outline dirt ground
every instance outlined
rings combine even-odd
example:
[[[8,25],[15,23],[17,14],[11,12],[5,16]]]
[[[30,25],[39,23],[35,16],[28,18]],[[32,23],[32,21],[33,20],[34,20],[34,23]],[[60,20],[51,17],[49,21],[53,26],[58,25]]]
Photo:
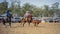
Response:
[[[12,23],[12,27],[10,28],[7,23],[7,27],[3,27],[5,26],[1,23],[0,24],[0,34],[60,34],[60,23],[41,23],[37,26],[39,27],[34,27],[34,25],[32,23],[29,27],[28,25],[27,22],[23,28],[22,25],[18,23]]]

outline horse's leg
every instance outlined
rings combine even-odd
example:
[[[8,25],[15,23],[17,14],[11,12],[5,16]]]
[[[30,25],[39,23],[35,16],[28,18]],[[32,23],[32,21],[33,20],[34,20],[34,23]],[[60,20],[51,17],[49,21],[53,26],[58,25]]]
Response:
[[[6,22],[3,22],[4,27],[8,28],[7,27]]]
[[[30,27],[30,21],[31,20],[27,19],[28,24]]]
[[[9,25],[11,28],[11,18],[9,21]]]
[[[23,22],[23,28],[24,26],[25,22],[24,24]]]
[[[8,27],[6,25],[6,22],[3,22],[4,27]]]
[[[28,20],[27,21],[27,22],[30,27],[30,24]]]
[[[4,25],[6,25],[4,21],[3,24]]]
[[[20,23],[21,23],[21,21],[17,22]]]
[[[4,23],[7,22],[3,19],[2,18],[3,25],[7,25]]]
[[[38,23],[36,21],[35,25],[36,24],[35,26],[37,27]]]
[[[30,23],[28,23],[29,25],[30,27]]]
[[[25,23],[24,21],[23,24],[23,28],[25,24]]]
[[[24,23],[21,21],[19,21],[20,25],[22,25]]]
[[[2,20],[4,27],[8,27],[6,25],[6,22],[8,21]]]
[[[34,26],[36,26],[36,22],[35,21]]]
[[[38,27],[39,22],[36,22],[36,27]]]
[[[11,22],[9,22],[9,26],[11,27]]]

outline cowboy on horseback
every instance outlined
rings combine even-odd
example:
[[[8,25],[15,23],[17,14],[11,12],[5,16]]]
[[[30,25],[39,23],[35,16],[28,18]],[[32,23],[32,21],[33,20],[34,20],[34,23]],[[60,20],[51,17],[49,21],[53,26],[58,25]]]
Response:
[[[31,15],[30,11],[26,11],[26,14],[25,12],[23,19],[22,17],[22,21],[23,27],[26,22],[29,24],[29,27],[32,20],[32,13]]]
[[[10,28],[11,26],[11,21],[12,15],[8,9],[5,14],[6,14],[6,16],[2,18],[3,24],[3,25],[7,25],[4,23],[9,23]]]

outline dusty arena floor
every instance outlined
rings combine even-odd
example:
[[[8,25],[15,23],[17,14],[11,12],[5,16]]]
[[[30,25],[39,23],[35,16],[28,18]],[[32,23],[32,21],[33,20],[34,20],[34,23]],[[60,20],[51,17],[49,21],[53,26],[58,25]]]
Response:
[[[27,22],[23,28],[22,25],[18,23],[12,23],[12,27],[10,28],[7,23],[7,27],[3,27],[5,26],[1,23],[0,24],[0,34],[60,34],[60,23],[41,23],[37,26],[39,27],[34,27],[32,23],[29,27],[28,25]]]

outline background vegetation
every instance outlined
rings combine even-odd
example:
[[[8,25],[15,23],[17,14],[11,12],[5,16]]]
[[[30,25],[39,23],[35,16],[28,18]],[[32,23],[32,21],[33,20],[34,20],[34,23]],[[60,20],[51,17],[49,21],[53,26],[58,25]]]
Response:
[[[19,16],[23,16],[26,11],[30,11],[33,15],[35,17],[52,17],[56,15],[56,16],[60,16],[60,12],[59,3],[57,2],[53,4],[52,4],[51,8],[49,5],[45,5],[42,7],[38,7],[34,5],[27,3],[26,3],[22,6],[20,6],[20,1],[16,2],[18,1],[13,2],[15,1],[12,1],[11,6],[8,8],[8,2],[6,1],[4,1],[0,3],[0,14],[4,14],[6,10],[9,9],[13,14],[17,14]],[[15,4],[16,3],[18,4]]]

